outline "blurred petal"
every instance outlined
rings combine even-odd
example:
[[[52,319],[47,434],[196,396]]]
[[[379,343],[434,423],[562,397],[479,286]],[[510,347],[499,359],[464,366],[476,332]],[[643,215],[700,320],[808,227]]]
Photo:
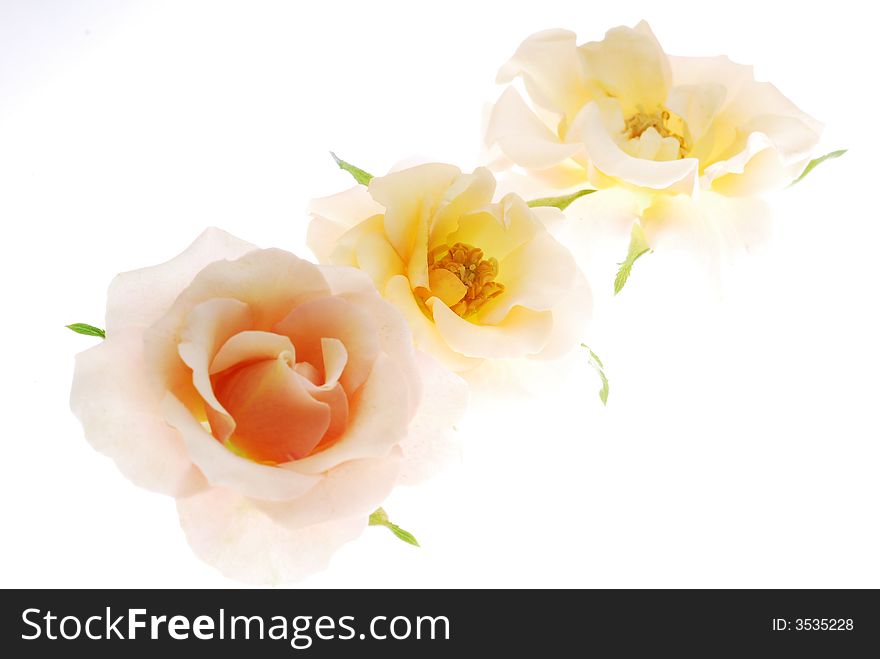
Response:
[[[458,442],[453,439],[453,427],[460,419],[467,405],[468,395],[467,383],[430,356],[420,352],[416,356],[424,394],[423,401],[410,425],[406,437],[400,444],[403,454],[403,461],[399,480],[403,484],[414,485],[432,476],[460,454]]]
[[[122,473],[140,487],[174,496],[191,493],[203,487],[204,480],[194,467],[179,433],[166,424],[160,409],[160,393],[153,389],[146,379],[143,362],[142,330],[133,327],[119,329],[100,344],[77,355],[71,394],[71,408],[82,424],[86,438],[94,448],[114,460]]]
[[[343,235],[348,231],[348,227],[319,216],[313,216],[310,221],[307,230],[306,243],[319,263],[329,263],[336,245]]]
[[[726,98],[726,90],[723,85],[713,82],[708,82],[697,84],[676,86],[670,93],[667,106],[670,110],[680,116],[684,120],[693,143],[697,143],[710,129],[713,120],[723,105]]]
[[[373,199],[365,185],[357,185],[349,189],[339,193],[325,197],[312,199],[308,208],[308,214],[320,217],[347,228],[351,228],[368,217],[383,213],[383,207]]]
[[[342,518],[298,529],[290,529],[272,519],[253,501],[232,490],[224,488],[213,488],[197,495],[178,499],[177,506],[182,528],[193,551],[202,560],[218,569],[227,577],[249,583],[274,585],[298,580],[326,568],[333,553],[346,543],[358,537],[367,524],[367,516]]]
[[[542,351],[533,356],[538,359],[555,360],[567,355],[572,349],[577,349],[580,343],[584,339],[587,326],[592,310],[592,292],[586,279],[581,272],[576,271],[574,284],[570,285],[564,296],[552,309],[553,317],[553,329]]]
[[[738,93],[743,84],[754,79],[753,67],[732,62],[727,56],[701,57],[668,56],[674,85],[679,86],[691,86],[705,84],[717,84],[723,86],[726,99],[731,99]]]
[[[648,243],[652,249],[685,249],[700,254],[717,254],[717,235],[695,201],[687,195],[657,195],[642,215],[642,223]]]

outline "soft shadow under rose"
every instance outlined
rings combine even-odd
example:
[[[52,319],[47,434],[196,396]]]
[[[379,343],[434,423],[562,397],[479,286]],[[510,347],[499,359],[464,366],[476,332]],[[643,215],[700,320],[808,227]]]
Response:
[[[370,515],[397,483],[420,480],[449,454],[448,431],[465,405],[466,389],[462,381],[413,349],[411,333],[399,313],[378,295],[368,277],[354,269],[316,266],[280,249],[261,249],[211,228],[181,255],[164,264],[119,275],[109,287],[105,342],[78,355],[70,402],[94,448],[114,459],[123,473],[141,487],[176,497],[181,524],[195,553],[230,577],[253,583],[275,583],[298,579],[325,566],[334,550],[361,533]]]

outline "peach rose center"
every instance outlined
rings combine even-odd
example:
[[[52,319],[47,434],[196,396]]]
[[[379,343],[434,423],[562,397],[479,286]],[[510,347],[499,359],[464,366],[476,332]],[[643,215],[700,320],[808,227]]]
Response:
[[[378,332],[374,321],[362,310],[340,298],[326,297],[311,300],[293,308],[286,317],[269,329],[248,329],[232,334],[212,356],[209,371],[211,391],[219,407],[203,395],[207,420],[213,436],[237,455],[260,463],[279,464],[304,458],[332,445],[345,434],[358,390],[368,377],[379,351]]]

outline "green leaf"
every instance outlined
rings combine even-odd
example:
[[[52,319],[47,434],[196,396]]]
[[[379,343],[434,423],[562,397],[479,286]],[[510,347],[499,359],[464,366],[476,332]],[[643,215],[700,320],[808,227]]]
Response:
[[[581,346],[589,351],[590,356],[589,360],[589,364],[596,370],[600,377],[602,385],[598,393],[603,405],[607,405],[607,401],[609,392],[609,382],[604,370],[604,366],[598,355],[590,348],[585,344],[581,342]]]
[[[630,275],[632,267],[636,260],[646,253],[651,251],[647,243],[644,231],[640,224],[636,223],[632,227],[630,242],[627,255],[624,261],[618,264],[620,266],[614,282],[614,294],[617,295],[623,288]]]
[[[555,207],[561,210],[565,210],[571,203],[580,198],[597,191],[593,189],[583,189],[570,194],[556,197],[537,198],[527,202],[528,207]]]
[[[419,547],[419,543],[413,535],[390,521],[386,512],[380,507],[369,516],[369,526],[383,526],[389,529],[397,538],[414,546]]]
[[[805,178],[813,169],[827,160],[839,158],[847,152],[847,149],[843,149],[834,151],[812,160],[808,164],[799,177],[792,182],[788,187],[790,187],[796,184]]]
[[[65,327],[77,333],[90,336],[95,336],[104,339],[106,335],[103,329],[84,323],[74,323]]]
[[[339,167],[341,169],[348,172],[359,184],[368,185],[372,179],[373,175],[339,158],[334,152],[329,152]]]

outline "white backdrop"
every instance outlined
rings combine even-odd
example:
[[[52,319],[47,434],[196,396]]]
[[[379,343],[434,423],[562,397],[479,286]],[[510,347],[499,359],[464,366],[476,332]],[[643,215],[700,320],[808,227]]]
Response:
[[[774,198],[775,232],[769,244],[728,268],[720,296],[695,271],[658,253],[642,258],[622,295],[609,300],[610,279],[591,282],[601,294],[588,340],[605,361],[612,384],[607,409],[597,401],[598,382],[583,359],[557,390],[530,398],[477,400],[460,426],[461,463],[422,487],[396,490],[385,506],[394,520],[417,535],[424,548],[414,549],[375,527],[337,554],[329,570],[304,582],[303,586],[880,587],[878,379],[877,158],[876,11],[870,3],[738,2],[501,2],[32,2],[3,0],[0,4],[0,222],[2,226],[2,458],[3,532],[0,586],[234,586],[193,556],[179,528],[173,501],[135,488],[86,443],[67,403],[74,354],[95,342],[63,328],[72,321],[102,325],[105,287],[116,272],[163,261],[179,252],[209,223],[260,245],[283,247],[304,255],[307,200],[350,185],[328,156],[330,149],[378,175],[399,159],[421,155],[471,168],[478,164],[482,106],[496,97],[495,72],[524,37],[540,29],[566,26],[591,41],[613,26],[648,19],[667,52],[684,55],[726,54],[747,64],[827,126],[820,152],[848,146],[849,154],[816,170],[803,184]]]

